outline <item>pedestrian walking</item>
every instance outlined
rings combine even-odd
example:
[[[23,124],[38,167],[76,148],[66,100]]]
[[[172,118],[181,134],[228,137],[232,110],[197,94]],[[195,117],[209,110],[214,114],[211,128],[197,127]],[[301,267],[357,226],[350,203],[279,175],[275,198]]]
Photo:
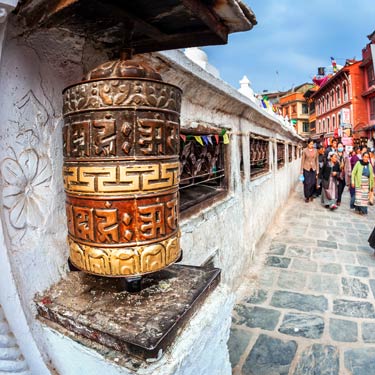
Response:
[[[301,165],[301,169],[300,173],[303,174],[304,178],[303,182],[304,184],[304,190],[305,202],[313,201],[313,195],[316,185],[317,178],[317,174],[319,171],[318,153],[314,147],[314,141],[309,138],[306,148],[302,152]]]
[[[340,173],[340,166],[337,160],[337,154],[332,151],[327,156],[328,160],[323,164],[322,173],[322,188],[321,201],[324,206],[333,210],[337,208],[338,187],[337,182],[337,178]]]
[[[324,151],[325,151],[323,146],[318,146],[317,151],[318,149],[318,155],[319,171],[317,179],[315,194],[315,197],[317,197],[321,195],[322,187],[322,180],[321,173],[324,162]]]
[[[337,160],[340,166],[340,172],[338,176],[337,175],[338,188],[337,205],[340,206],[341,202],[342,195],[345,188],[345,186],[350,184],[350,180],[347,176],[350,171],[351,173],[351,169],[349,159],[346,153],[345,153],[343,144],[340,141],[337,145]]]
[[[355,199],[354,204],[356,212],[362,215],[366,215],[368,211],[369,192],[373,192],[374,182],[374,174],[373,169],[369,161],[370,156],[368,152],[362,153],[362,159],[357,162],[352,172],[351,180],[351,184],[352,188],[355,188]]]
[[[328,161],[328,156],[330,152],[337,152],[337,141],[334,137],[331,142],[331,145],[326,148],[324,155],[324,161]]]

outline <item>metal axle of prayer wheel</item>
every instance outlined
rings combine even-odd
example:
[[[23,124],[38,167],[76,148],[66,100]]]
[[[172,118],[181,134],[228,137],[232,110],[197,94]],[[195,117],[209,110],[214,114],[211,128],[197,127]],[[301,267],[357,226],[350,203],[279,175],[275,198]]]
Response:
[[[159,74],[145,64],[132,60],[126,52],[119,60],[106,62],[89,72],[82,82],[67,87],[63,92],[63,106],[64,124],[63,133],[64,163],[63,172],[71,265],[89,274],[107,277],[123,277],[126,284],[135,282],[136,288],[142,275],[158,271],[179,260],[181,253],[179,242],[178,208],[179,164],[179,125],[181,101],[181,91],[178,87],[164,82]]]

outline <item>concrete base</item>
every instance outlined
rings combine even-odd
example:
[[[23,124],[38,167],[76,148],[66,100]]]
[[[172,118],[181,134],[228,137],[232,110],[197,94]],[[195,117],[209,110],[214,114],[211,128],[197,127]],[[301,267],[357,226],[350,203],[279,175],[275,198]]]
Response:
[[[231,375],[231,369],[227,347],[227,343],[234,299],[228,288],[220,284],[207,298],[204,303],[184,327],[178,330],[176,339],[160,359],[152,359],[140,360],[87,339],[68,331],[55,323],[51,322],[47,325],[43,325],[44,338],[48,344],[47,355],[54,358],[54,365],[58,373],[62,375],[80,375],[86,373],[93,374],[120,375],[206,375],[210,374],[221,375]]]

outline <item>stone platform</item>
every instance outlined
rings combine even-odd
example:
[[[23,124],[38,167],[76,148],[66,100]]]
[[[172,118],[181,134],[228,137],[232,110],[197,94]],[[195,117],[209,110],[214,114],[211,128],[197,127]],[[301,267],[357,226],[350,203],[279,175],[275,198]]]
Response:
[[[179,328],[183,327],[189,318],[204,300],[217,285],[220,279],[220,270],[182,265],[174,265],[163,271],[144,277],[142,281],[142,291],[135,294],[123,290],[123,284],[121,279],[102,278],[85,274],[81,272],[71,272],[62,280],[36,299],[38,313],[45,323],[51,321],[76,334],[81,335],[90,340],[121,352],[143,359],[158,358],[173,341]]]
[[[229,347],[234,375],[268,375],[273,374],[296,375],[375,375],[375,263],[374,250],[368,246],[367,240],[375,224],[375,207],[369,207],[369,216],[360,216],[349,208],[349,192],[345,189],[341,206],[334,211],[324,208],[318,199],[305,204],[300,184],[275,223],[271,226],[259,247],[256,259],[260,263],[247,273],[253,278],[244,290],[233,312],[233,321]]]

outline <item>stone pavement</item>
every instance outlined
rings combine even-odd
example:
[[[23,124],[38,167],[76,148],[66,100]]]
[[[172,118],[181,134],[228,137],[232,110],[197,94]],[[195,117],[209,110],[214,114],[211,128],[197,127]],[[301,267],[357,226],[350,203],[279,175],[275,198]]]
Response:
[[[367,240],[375,224],[375,207],[369,207],[369,216],[359,216],[349,209],[349,193],[345,190],[342,205],[334,212],[321,206],[319,198],[308,204],[303,201],[301,185],[299,185],[282,210],[275,223],[270,227],[257,252],[254,268],[250,270],[241,293],[241,297],[234,309],[231,335],[228,343],[233,374],[254,375],[375,375],[375,258]]]

